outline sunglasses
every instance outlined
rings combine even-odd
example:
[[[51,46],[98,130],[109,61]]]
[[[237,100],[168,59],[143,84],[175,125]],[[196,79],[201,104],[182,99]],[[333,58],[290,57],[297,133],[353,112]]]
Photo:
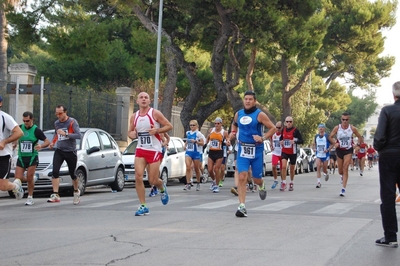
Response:
[[[213,124],[217,125],[222,124],[218,122]]]
[[[284,121],[287,123],[292,123],[294,121]]]
[[[281,127],[276,127],[277,129],[281,129]]]
[[[190,126],[197,126],[194,124],[190,124]]]
[[[27,123],[31,121],[32,120],[23,120],[24,123]]]
[[[65,112],[56,112],[55,115],[61,115]]]
[[[340,119],[343,121],[348,121],[350,119]]]

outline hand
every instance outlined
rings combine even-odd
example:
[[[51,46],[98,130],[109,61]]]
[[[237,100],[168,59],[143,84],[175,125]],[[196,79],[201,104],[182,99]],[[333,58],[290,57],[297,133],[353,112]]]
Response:
[[[155,125],[151,125],[151,129],[148,130],[148,131],[150,135],[154,135],[158,133],[158,129],[153,126]]]
[[[49,143],[51,144],[48,146],[50,149],[53,149],[54,146],[53,143]]]
[[[36,152],[37,151],[40,151],[41,149],[41,145],[39,144],[38,143],[35,147]]]
[[[129,131],[128,133],[128,137],[131,139],[136,139],[137,138],[137,134],[136,130],[132,130],[134,131]]]

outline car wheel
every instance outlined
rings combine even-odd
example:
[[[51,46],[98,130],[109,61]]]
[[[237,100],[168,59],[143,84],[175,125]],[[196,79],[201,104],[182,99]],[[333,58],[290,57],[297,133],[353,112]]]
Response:
[[[115,190],[119,192],[123,190],[125,182],[124,172],[122,168],[120,166],[117,170],[117,171],[114,182],[113,183],[112,182],[110,186],[112,190]]]
[[[85,172],[81,169],[77,169],[76,171],[76,175],[78,180],[78,188],[80,191],[80,196],[81,196],[85,193],[86,185],[86,176]]]
[[[164,185],[167,185],[168,181],[168,172],[166,168],[165,167],[162,171],[161,175],[161,179]],[[185,178],[186,180],[186,177]]]
[[[263,176],[267,176],[267,173],[265,164],[263,164]]]
[[[207,168],[205,167],[204,171],[203,172],[203,176],[201,182],[203,183],[207,183],[209,178],[209,173]]]

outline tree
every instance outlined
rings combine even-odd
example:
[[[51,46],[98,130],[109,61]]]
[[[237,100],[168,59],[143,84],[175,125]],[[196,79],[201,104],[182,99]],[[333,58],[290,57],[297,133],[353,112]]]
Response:
[[[6,15],[9,10],[10,6],[12,7],[17,5],[21,1],[17,0],[0,0],[0,28],[1,26],[0,33],[0,94],[5,94],[5,90],[7,83],[7,68],[8,64],[7,59],[7,53],[8,43],[7,39],[8,37],[7,28],[8,26],[7,19]]]

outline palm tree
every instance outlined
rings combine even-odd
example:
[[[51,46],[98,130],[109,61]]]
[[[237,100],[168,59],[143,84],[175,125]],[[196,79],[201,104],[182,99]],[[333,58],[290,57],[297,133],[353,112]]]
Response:
[[[0,95],[4,95],[6,91],[7,79],[7,68],[8,64],[7,59],[7,50],[8,46],[7,33],[7,27],[8,25],[6,17],[6,13],[7,7],[11,6],[15,6],[19,4],[20,0],[0,0],[0,28],[1,26],[0,33]]]

